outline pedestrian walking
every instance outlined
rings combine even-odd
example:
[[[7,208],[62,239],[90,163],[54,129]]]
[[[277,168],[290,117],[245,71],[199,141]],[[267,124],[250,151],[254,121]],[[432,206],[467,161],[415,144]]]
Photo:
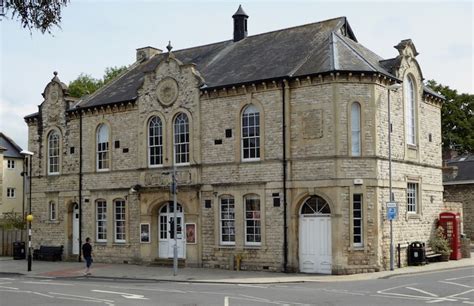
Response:
[[[86,263],[86,269],[84,273],[84,275],[91,275],[90,270],[93,261],[92,254],[92,247],[90,243],[90,238],[88,237],[87,236],[86,241],[82,246],[82,250],[83,258],[85,259]]]

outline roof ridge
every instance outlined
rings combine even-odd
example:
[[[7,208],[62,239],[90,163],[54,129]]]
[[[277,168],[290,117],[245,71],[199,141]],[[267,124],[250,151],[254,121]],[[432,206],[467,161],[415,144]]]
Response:
[[[308,23],[301,25],[275,30],[270,31],[248,36],[245,39],[251,38],[272,33],[284,31],[298,28],[305,27],[310,25],[314,25],[339,19],[343,19],[347,17],[341,16],[341,17],[337,17],[321,21]],[[174,51],[173,52],[173,53],[177,53],[181,51],[189,50],[193,49],[198,48],[220,44],[227,42],[233,42],[233,39],[228,39],[230,40],[226,40],[218,42],[201,45],[187,48],[181,49]],[[166,53],[168,52],[164,53],[162,54],[168,54]]]

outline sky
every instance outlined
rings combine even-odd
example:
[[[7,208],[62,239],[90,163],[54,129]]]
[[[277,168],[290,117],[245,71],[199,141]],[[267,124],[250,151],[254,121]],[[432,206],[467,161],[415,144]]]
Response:
[[[474,5],[472,1],[367,1],[233,1],[131,1],[99,1],[71,0],[68,6],[63,10],[61,28],[54,28],[51,35],[25,29],[15,19],[3,18],[0,22],[1,47],[0,66],[0,131],[12,138],[23,148],[27,148],[27,127],[23,117],[36,111],[43,100],[41,94],[56,70],[61,81],[67,84],[83,72],[100,79],[107,67],[129,65],[134,62],[137,47],[151,46],[165,50],[169,40],[175,50],[232,39],[233,35],[232,17],[240,3],[249,16],[248,29],[250,35],[316,22],[342,16],[346,16],[359,42],[383,58],[394,58],[399,52],[393,47],[404,39],[411,38],[420,54],[416,56],[426,80],[433,79],[462,93],[473,93],[473,32],[474,24],[473,15]]]

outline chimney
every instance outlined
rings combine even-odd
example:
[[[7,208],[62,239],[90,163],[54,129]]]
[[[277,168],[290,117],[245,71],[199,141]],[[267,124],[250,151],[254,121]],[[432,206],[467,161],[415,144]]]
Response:
[[[235,14],[231,17],[234,19],[234,31],[233,33],[234,37],[233,42],[237,42],[247,37],[248,33],[247,26],[247,20],[249,16],[243,10],[241,5],[239,5],[239,7]]]
[[[142,61],[147,60],[155,55],[162,53],[162,50],[149,46],[145,47],[144,47],[136,49],[136,61]]]

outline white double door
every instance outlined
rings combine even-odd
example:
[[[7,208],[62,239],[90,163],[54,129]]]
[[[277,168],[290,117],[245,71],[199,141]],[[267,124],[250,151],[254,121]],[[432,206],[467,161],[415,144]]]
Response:
[[[332,270],[331,230],[331,217],[329,216],[314,214],[316,215],[300,215],[299,237],[300,241],[299,246],[299,252],[300,272],[311,273],[331,274]]]
[[[174,225],[174,214],[173,203],[169,202],[162,207],[158,216],[159,231],[158,235],[159,239],[159,243],[158,250],[160,258],[174,258],[174,248],[175,244],[173,223]],[[183,231],[184,227],[184,216],[181,204],[177,204],[177,234],[176,239],[178,254],[178,258],[185,258],[185,251],[186,241],[185,236]]]

